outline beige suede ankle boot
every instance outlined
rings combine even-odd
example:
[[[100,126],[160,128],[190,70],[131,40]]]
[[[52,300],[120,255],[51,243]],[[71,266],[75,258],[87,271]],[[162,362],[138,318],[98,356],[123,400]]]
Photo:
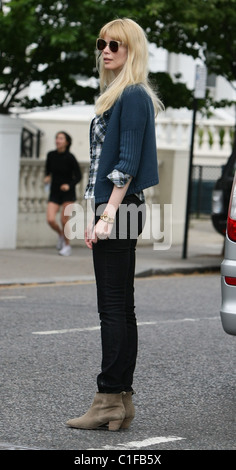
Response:
[[[121,426],[122,429],[126,429],[129,428],[130,424],[134,418],[135,416],[135,409],[132,400],[132,396],[134,392],[130,391],[131,392],[124,392],[126,393],[122,395],[123,402],[125,409],[125,418],[122,423]]]
[[[95,396],[94,400],[91,406],[87,412],[83,416],[69,420],[66,424],[71,427],[81,429],[96,429],[103,425],[108,424],[108,429],[111,431],[117,431],[121,426],[125,417],[125,408],[122,400],[123,392],[117,394],[101,393],[97,392]]]

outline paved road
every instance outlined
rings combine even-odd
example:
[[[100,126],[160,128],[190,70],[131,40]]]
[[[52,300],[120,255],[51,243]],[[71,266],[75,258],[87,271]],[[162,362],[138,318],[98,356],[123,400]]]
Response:
[[[137,392],[135,398],[137,416],[130,429],[125,432],[111,433],[103,431],[85,431],[69,429],[64,425],[67,419],[83,413],[91,403],[95,390],[96,377],[100,364],[100,335],[95,303],[95,283],[89,282],[42,286],[1,287],[0,293],[1,335],[1,415],[0,450],[90,450],[137,450],[149,451],[180,450],[236,450],[235,429],[235,338],[225,334],[219,318],[220,296],[220,285],[219,274],[205,275],[180,275],[136,279],[136,298],[139,327],[139,354],[134,386]]]

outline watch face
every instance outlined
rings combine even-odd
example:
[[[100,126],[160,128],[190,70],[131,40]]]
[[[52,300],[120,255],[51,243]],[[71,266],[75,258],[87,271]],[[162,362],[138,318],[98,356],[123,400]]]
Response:
[[[114,221],[114,219],[109,217],[107,214],[102,214],[100,217],[103,221],[109,223],[113,223]]]

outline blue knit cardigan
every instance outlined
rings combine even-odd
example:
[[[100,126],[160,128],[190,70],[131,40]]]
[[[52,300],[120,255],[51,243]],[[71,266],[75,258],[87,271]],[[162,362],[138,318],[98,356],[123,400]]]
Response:
[[[155,119],[153,103],[150,97],[142,85],[134,85],[127,87],[111,109],[104,113],[104,118],[108,121],[106,134],[100,157],[99,166],[94,191],[95,199],[95,203],[107,202],[111,194],[114,185],[107,176],[114,168],[133,177],[126,194],[132,194],[137,193],[144,189],[155,185],[159,182],[155,130]],[[90,144],[91,142],[91,128],[90,130]]]

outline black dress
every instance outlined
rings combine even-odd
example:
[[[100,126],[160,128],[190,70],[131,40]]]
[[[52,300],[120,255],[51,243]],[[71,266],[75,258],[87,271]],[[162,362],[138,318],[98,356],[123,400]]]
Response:
[[[60,153],[56,150],[50,151],[47,155],[45,170],[45,176],[51,175],[51,185],[50,190],[49,201],[53,202],[60,205],[68,201],[74,202],[76,199],[76,194],[75,187],[77,183],[81,180],[81,172],[79,164],[74,155],[67,150],[64,152]],[[63,191],[59,189],[62,184],[68,184],[71,188],[67,191]]]

